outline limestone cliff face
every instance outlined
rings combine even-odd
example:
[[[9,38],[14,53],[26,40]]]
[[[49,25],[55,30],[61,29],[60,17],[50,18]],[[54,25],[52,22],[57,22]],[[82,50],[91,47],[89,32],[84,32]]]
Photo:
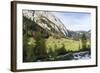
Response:
[[[34,12],[34,10],[24,10],[22,11],[23,15],[24,16],[29,19],[33,20]]]
[[[46,11],[41,11],[27,10],[23,10],[23,16],[24,16],[29,19],[33,21],[41,27],[47,31],[49,31],[49,34],[50,32],[53,36],[55,34],[59,36],[63,36],[64,37],[68,35],[68,31],[64,25],[60,20],[59,18],[58,18],[50,12]]]

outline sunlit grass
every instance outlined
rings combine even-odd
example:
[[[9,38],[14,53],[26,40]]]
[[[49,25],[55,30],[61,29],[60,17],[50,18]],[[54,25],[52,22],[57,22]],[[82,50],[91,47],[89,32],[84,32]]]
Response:
[[[49,39],[45,39],[45,43],[44,43],[46,47],[47,52],[49,52],[50,48],[53,52],[57,50],[57,49],[61,49],[64,45],[65,50],[68,51],[74,51],[72,52],[77,51],[79,51],[82,47],[81,41],[80,40],[78,41],[66,38],[62,38],[58,39],[51,37],[47,38]],[[29,49],[30,48],[31,48],[35,46],[36,45],[35,40],[36,39],[30,38],[29,37],[27,44]],[[91,42],[87,41],[87,47],[91,44],[89,43]]]
[[[50,38],[46,39],[46,46],[47,50],[50,49],[52,49],[54,51],[57,49],[59,49],[63,47],[63,45],[66,50],[67,51],[76,51],[80,50],[81,46],[80,48],[80,41],[76,41],[74,40],[64,38],[56,39],[52,37],[48,37]]]

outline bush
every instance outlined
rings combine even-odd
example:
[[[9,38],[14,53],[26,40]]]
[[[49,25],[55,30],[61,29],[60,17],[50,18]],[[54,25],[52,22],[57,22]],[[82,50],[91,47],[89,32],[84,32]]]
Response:
[[[63,55],[67,53],[65,48],[64,45],[62,47],[56,50],[58,56],[59,55]]]

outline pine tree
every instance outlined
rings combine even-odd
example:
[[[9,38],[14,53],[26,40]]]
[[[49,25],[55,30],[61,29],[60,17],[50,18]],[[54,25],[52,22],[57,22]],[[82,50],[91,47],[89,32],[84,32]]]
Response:
[[[83,33],[81,38],[82,50],[83,50],[87,48],[87,39],[85,33]]]

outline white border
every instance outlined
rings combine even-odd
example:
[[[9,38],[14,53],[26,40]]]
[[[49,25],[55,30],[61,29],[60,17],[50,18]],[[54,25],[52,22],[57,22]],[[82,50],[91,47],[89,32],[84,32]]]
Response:
[[[52,6],[46,5],[48,6],[40,5],[32,5],[28,4],[30,5],[26,4],[17,4],[17,69],[30,69],[34,68],[32,69],[39,68],[46,68],[57,67],[61,67],[68,66],[66,67],[71,66],[75,66],[90,65],[95,65],[96,61],[95,58],[96,60],[96,34],[95,36],[96,32],[96,22],[95,18],[96,12],[94,8],[90,8],[74,7],[65,7],[61,6],[63,7],[57,6]],[[22,39],[23,39],[22,36],[22,9],[35,10],[40,10],[55,11],[69,11],[73,12],[71,11],[76,12],[87,12],[91,13],[91,22],[92,20],[91,25],[91,33],[92,31],[91,37],[91,41],[92,39],[91,43],[92,47],[91,45],[91,59],[87,60],[83,60],[71,61],[64,61],[48,62],[41,62],[27,63],[23,63],[22,59],[23,59],[22,53],[23,51],[22,44],[23,46]]]

